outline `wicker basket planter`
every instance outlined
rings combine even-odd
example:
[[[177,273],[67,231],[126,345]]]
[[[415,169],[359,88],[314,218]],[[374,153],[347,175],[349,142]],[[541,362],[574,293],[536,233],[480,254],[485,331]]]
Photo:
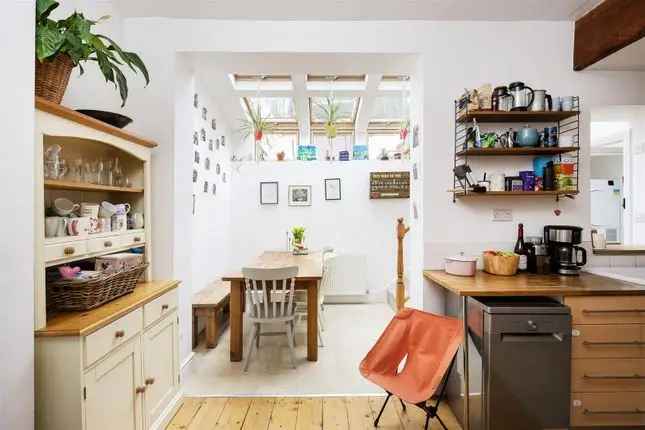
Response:
[[[47,303],[57,310],[76,311],[83,311],[95,308],[107,302],[129,293],[133,291],[140,277],[149,264],[145,263],[123,271],[82,282],[63,280],[47,284]]]
[[[67,54],[59,54],[53,60],[41,62],[37,60],[35,62],[35,95],[58,104],[60,104],[65,93],[69,80],[71,72],[74,67],[72,60]]]

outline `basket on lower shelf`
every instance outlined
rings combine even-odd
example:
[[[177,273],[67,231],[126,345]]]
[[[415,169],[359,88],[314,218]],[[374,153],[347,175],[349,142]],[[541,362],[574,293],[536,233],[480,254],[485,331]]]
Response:
[[[149,264],[144,263],[119,272],[84,281],[62,280],[47,284],[47,304],[55,309],[70,311],[83,311],[92,309],[119,297],[132,292],[136,286],[139,279]]]

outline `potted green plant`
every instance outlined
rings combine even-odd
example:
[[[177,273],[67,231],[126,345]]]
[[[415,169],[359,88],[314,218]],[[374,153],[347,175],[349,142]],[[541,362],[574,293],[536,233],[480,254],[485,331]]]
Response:
[[[293,240],[292,245],[293,253],[297,255],[306,253],[306,248],[304,244],[304,240],[305,228],[301,226],[294,226],[291,231]]]
[[[75,12],[68,17],[57,21],[49,18],[51,12],[59,6],[59,2],[52,0],[36,0],[35,28],[36,76],[35,83],[36,95],[60,104],[66,89],[72,69],[78,66],[81,74],[85,73],[82,63],[89,61],[96,62],[107,82],[111,82],[119,91],[123,107],[128,97],[128,86],[126,78],[121,69],[126,66],[136,73],[141,72],[147,85],[149,81],[149,75],[146,66],[136,53],[122,50],[112,39],[104,35],[92,33],[91,27],[110,17],[104,16],[95,21],[86,19],[82,13]]]
[[[317,107],[322,111],[325,117],[325,122],[324,126],[326,135],[329,139],[335,138],[337,134],[337,123],[339,115],[340,109],[340,105],[333,96],[326,98],[324,103],[317,103]]]
[[[272,124],[267,121],[266,117],[263,116],[259,104],[255,110],[249,108],[248,117],[249,118],[241,119],[241,125],[239,130],[242,134],[244,140],[250,136],[253,135],[255,142],[261,141],[265,133],[272,131]]]
[[[406,140],[409,133],[410,122],[409,120],[405,120],[401,122],[400,129],[399,133],[401,142]]]

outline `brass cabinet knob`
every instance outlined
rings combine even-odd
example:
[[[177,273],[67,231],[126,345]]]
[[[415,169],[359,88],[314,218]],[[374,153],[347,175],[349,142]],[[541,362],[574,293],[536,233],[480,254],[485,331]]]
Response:
[[[154,384],[155,380],[155,378],[151,378],[153,377],[145,379],[145,385],[150,385]]]
[[[63,251],[65,255],[73,255],[75,252],[75,248],[73,247],[65,247]]]
[[[144,386],[140,387],[136,387],[135,392],[137,394],[141,394],[145,392],[146,391],[146,387]]]
[[[161,308],[162,312],[168,310],[169,306],[168,304],[163,304]]]
[[[105,241],[104,243],[104,247],[112,247],[113,245],[114,244],[110,241]]]
[[[140,242],[141,240],[141,238],[139,237],[134,237],[133,240],[135,242]]]
[[[125,331],[123,330],[119,330],[115,332],[115,337],[117,338],[121,338],[125,336]]]

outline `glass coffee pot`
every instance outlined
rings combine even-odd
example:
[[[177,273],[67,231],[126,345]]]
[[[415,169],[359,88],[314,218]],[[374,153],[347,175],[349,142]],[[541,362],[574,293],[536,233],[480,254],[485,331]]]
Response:
[[[527,86],[522,82],[513,82],[508,87],[510,95],[513,97],[511,111],[527,111],[529,107],[533,102],[535,97],[535,93],[533,89]]]

